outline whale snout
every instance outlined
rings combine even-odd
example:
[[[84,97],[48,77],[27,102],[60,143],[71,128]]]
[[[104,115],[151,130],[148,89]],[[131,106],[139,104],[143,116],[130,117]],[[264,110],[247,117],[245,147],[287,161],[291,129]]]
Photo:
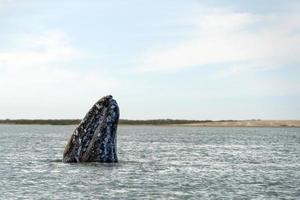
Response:
[[[117,153],[117,139],[116,141],[117,128],[119,117],[119,108],[117,102],[113,99],[112,95],[108,95],[103,97],[97,102],[94,105],[89,111],[79,125],[75,130],[66,146],[64,153],[63,160],[65,162],[118,162]]]

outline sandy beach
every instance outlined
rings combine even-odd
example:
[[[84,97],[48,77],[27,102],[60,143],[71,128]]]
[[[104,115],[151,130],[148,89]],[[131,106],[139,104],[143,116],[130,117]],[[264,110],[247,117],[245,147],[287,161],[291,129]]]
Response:
[[[182,124],[179,126],[184,126],[203,127],[300,127],[300,120],[240,120],[236,121],[216,121],[206,122],[196,123]]]

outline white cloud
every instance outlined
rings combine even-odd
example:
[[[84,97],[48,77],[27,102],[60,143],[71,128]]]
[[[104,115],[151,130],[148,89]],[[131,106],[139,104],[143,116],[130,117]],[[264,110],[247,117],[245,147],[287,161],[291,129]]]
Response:
[[[83,115],[87,108],[81,111],[82,103],[88,101],[88,106],[102,96],[111,92],[120,86],[119,81],[110,76],[99,67],[95,67],[91,70],[87,69],[86,66],[72,67],[77,61],[81,61],[87,58],[88,54],[73,46],[65,34],[62,31],[57,30],[53,31],[48,31],[40,35],[27,35],[16,41],[18,47],[9,51],[0,50],[0,88],[1,94],[0,105],[7,105],[0,107],[2,111],[2,116],[7,117],[43,117],[48,116],[53,117],[57,116],[62,117],[78,117]],[[22,109],[23,113],[19,113],[18,108]],[[37,114],[36,109],[40,111]]]
[[[13,2],[12,1],[12,0],[0,0],[0,7],[1,5],[2,4]]]
[[[210,64],[216,64],[240,62],[244,62],[248,64],[239,67],[239,70],[247,69],[257,69],[277,67],[287,64],[300,62],[300,34],[295,32],[300,29],[300,16],[291,14],[281,15],[271,15],[267,16],[248,13],[228,12],[222,12],[219,10],[207,15],[194,17],[193,21],[194,31],[190,34],[194,37],[184,42],[180,42],[172,47],[163,48],[157,51],[145,53],[139,58],[140,71],[175,71],[189,67]],[[236,70],[235,66],[229,67],[229,71]]]
[[[17,40],[18,48],[12,51],[0,52],[0,66],[5,67],[24,68],[32,68],[41,67],[41,65],[47,65],[53,62],[58,62],[69,61],[73,59],[79,58],[82,56],[82,52],[72,46],[68,41],[66,37],[62,31],[57,30],[53,31],[49,31],[41,35],[35,36],[31,35],[27,35]]]

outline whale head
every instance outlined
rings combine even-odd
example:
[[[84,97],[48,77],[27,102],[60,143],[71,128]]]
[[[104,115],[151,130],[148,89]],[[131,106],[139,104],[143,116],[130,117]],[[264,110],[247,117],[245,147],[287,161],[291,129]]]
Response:
[[[93,105],[86,115],[80,123],[76,128],[70,138],[64,152],[63,157],[64,162],[118,162],[117,153],[117,128],[119,117],[119,108],[117,102],[113,99],[112,95],[108,95],[103,97]]]

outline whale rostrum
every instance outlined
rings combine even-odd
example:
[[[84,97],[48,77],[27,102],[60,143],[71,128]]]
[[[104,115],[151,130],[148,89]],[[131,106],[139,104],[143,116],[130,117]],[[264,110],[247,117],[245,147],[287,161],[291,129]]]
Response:
[[[119,108],[117,103],[110,94],[102,98],[97,102],[92,107],[78,126],[74,131],[65,148],[63,155],[63,162],[118,162],[117,151],[117,127],[119,119]]]

